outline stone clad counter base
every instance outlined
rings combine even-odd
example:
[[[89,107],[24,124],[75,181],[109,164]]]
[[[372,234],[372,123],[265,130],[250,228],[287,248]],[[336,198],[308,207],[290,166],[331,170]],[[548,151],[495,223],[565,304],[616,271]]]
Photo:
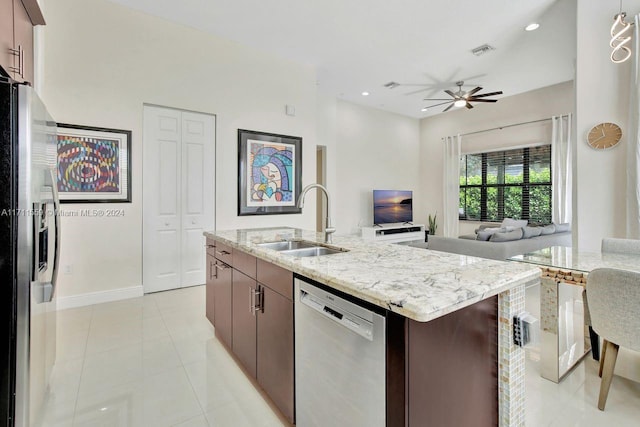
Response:
[[[539,269],[530,265],[483,259],[378,242],[364,241],[356,236],[335,236],[333,245],[350,251],[342,253],[317,257],[299,258],[287,256],[271,250],[261,248],[258,243],[286,240],[309,240],[322,244],[324,237],[321,233],[283,227],[285,228],[251,229],[205,232],[206,236],[328,286],[418,322],[427,322],[489,298],[498,295],[498,397],[499,425],[506,427],[524,426],[524,351],[512,343],[513,317],[524,310],[525,285],[540,281]]]

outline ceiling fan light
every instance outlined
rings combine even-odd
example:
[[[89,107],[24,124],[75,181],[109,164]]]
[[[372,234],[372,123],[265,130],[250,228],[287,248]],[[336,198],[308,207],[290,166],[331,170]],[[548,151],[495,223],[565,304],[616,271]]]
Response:
[[[454,104],[455,107],[464,107],[466,105],[467,101],[463,99],[459,99],[455,101]]]

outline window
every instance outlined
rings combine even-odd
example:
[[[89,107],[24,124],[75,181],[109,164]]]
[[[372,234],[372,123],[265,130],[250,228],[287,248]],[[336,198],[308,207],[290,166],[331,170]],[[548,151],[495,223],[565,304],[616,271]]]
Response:
[[[528,219],[530,223],[550,223],[552,214],[551,203],[551,145],[484,153],[462,155],[460,161],[460,195],[459,218],[466,220],[491,221],[498,222],[505,218]]]

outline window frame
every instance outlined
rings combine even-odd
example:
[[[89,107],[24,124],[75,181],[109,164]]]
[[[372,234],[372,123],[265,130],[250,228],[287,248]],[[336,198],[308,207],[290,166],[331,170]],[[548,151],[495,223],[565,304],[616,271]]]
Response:
[[[553,205],[553,180],[551,144],[540,144],[533,146],[519,147],[476,153],[469,153],[461,154],[461,161],[464,157],[465,168],[464,173],[465,179],[468,183],[468,155],[481,156],[481,184],[471,184],[459,185],[460,205],[464,206],[464,214],[459,214],[459,221],[488,222],[501,222],[505,217],[504,188],[521,188],[521,210],[520,219],[531,220],[530,199],[531,189],[535,187],[544,187],[549,188],[549,218],[541,218],[543,223],[550,223]],[[491,184],[487,183],[488,160],[490,156],[494,158],[498,155],[502,156],[503,166],[506,166],[505,158],[509,151],[522,150],[523,166],[522,183],[499,183]],[[549,146],[549,182],[530,182],[531,153],[529,149]],[[480,189],[480,218],[467,218],[468,206],[467,201],[468,189]],[[488,199],[487,192],[488,188],[496,188],[498,192],[497,200],[498,206],[497,219],[488,219]],[[464,205],[461,195],[464,188]]]

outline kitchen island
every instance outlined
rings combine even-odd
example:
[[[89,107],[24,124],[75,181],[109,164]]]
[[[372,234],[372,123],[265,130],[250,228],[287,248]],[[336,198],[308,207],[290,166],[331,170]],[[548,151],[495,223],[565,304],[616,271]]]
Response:
[[[207,233],[209,278],[219,279],[226,270],[229,285],[220,292],[207,297],[207,314],[215,325],[217,334],[251,375],[256,375],[260,386],[260,354],[274,351],[256,349],[254,344],[233,341],[231,324],[255,326],[234,317],[235,298],[232,289],[247,293],[236,299],[255,303],[256,290],[265,282],[267,293],[279,285],[274,294],[289,297],[293,290],[281,286],[295,274],[354,298],[384,309],[387,314],[387,425],[426,425],[429,418],[434,425],[454,425],[461,413],[489,412],[487,420],[475,425],[524,426],[524,352],[512,342],[513,317],[524,310],[524,286],[539,280],[538,270],[531,266],[450,254],[391,244],[364,241],[354,236],[335,236],[333,245],[347,251],[330,255],[311,257],[294,257],[260,246],[261,243],[288,240],[323,241],[323,234],[291,228],[272,228],[219,231]],[[280,271],[280,284],[270,285],[274,271]],[[237,286],[230,272],[245,282]],[[436,413],[443,408],[449,422]],[[268,378],[263,387],[269,394]],[[292,422],[293,416],[282,410]],[[478,348],[489,349],[476,354]],[[488,384],[496,390],[482,388]],[[245,332],[238,338],[244,341]],[[257,329],[261,329],[259,318]]]

